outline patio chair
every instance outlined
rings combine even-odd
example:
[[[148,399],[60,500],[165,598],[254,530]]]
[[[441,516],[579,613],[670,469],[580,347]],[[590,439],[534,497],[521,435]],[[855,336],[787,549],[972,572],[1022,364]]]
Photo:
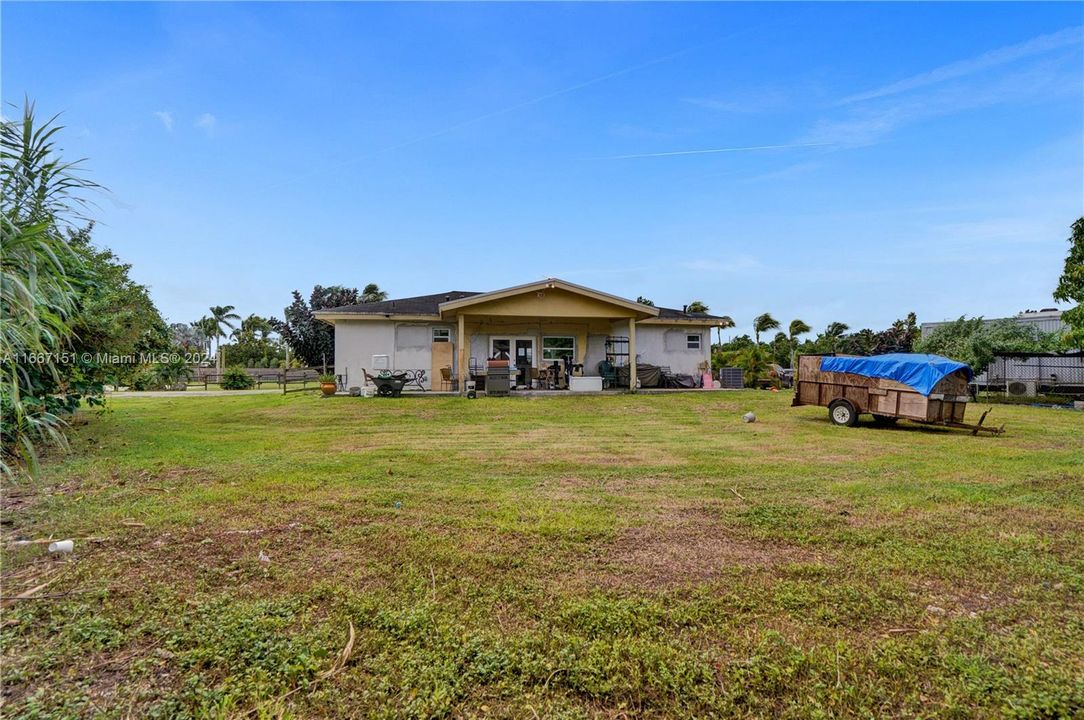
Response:
[[[598,371],[603,380],[603,388],[609,388],[614,387],[617,382],[617,374],[616,367],[608,360],[603,360],[596,365]]]
[[[441,391],[448,390],[454,391],[458,390],[458,378],[452,376],[452,370],[451,366],[445,366],[440,368],[441,380]]]

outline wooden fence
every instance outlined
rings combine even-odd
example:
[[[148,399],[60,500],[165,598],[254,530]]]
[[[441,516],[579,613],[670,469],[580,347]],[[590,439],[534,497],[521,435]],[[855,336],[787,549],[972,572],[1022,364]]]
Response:
[[[283,389],[283,393],[308,390],[308,383],[314,383],[314,387],[318,387],[318,379],[322,372],[321,368],[301,368],[285,369],[263,368],[244,368],[245,372],[255,381],[255,387],[260,390],[264,384],[272,384]],[[209,385],[220,385],[225,373],[220,371],[216,368],[202,367],[193,369],[193,374],[186,384],[190,387],[202,385],[204,390],[209,389]],[[301,387],[290,388],[287,386],[301,384]]]

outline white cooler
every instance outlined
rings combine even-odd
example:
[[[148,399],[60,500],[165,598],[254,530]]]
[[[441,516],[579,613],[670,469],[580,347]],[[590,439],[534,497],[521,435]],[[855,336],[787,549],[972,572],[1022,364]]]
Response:
[[[602,392],[602,377],[580,377],[574,376],[569,379],[569,388],[571,392]]]

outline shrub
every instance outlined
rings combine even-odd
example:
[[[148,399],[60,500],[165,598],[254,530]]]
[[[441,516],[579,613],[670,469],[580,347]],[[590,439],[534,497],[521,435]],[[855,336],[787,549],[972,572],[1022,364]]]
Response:
[[[332,374],[325,373],[320,375],[318,379],[320,383],[324,384],[329,383],[337,383],[336,375]]]
[[[243,390],[252,388],[256,381],[242,368],[238,366],[234,366],[227,369],[223,375],[220,385],[222,389],[229,390]]]

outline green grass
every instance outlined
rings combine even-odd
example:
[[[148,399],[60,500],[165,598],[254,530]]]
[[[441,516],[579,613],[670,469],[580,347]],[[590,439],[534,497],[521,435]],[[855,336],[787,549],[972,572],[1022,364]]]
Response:
[[[1084,413],[999,405],[988,420],[1008,425],[1006,436],[986,437],[904,424],[888,429],[834,427],[822,408],[789,408],[789,395],[752,392],[519,399],[322,399],[312,395],[118,399],[74,428],[71,455],[51,457],[41,479],[6,489],[5,538],[78,538],[70,560],[49,559],[42,545],[4,549],[4,596],[53,580],[38,599],[13,602],[0,623],[5,717],[467,717],[1080,717],[1084,708]],[[351,622],[358,633],[349,662],[331,676]],[[740,422],[750,408],[760,421]]]

